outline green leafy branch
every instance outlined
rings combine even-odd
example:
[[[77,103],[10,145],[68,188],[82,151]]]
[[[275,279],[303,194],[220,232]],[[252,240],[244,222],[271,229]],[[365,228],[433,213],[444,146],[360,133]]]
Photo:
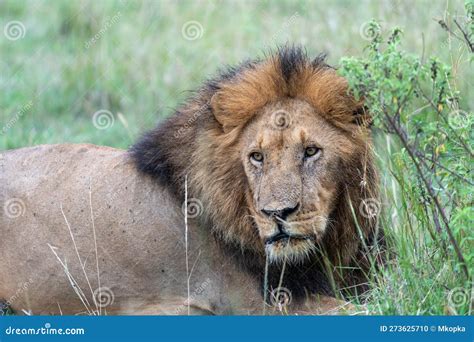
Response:
[[[469,278],[469,271],[461,248],[453,231],[450,213],[456,212],[456,205],[463,206],[466,198],[460,195],[464,184],[474,184],[470,178],[470,169],[468,161],[474,156],[469,141],[471,128],[474,123],[473,116],[459,108],[460,95],[450,84],[450,68],[434,57],[425,62],[422,58],[406,53],[399,48],[402,31],[396,27],[384,42],[379,24],[371,21],[370,28],[374,35],[362,58],[348,57],[341,60],[340,73],[348,80],[350,88],[356,97],[363,98],[367,107],[374,119],[374,124],[388,133],[396,136],[402,147],[402,152],[406,152],[414,173],[424,188],[422,197],[426,198],[425,209],[431,213],[432,220],[437,232],[445,231],[465,275]],[[439,189],[447,190],[448,185],[452,193],[446,191],[441,195]],[[448,213],[446,203],[452,203]]]

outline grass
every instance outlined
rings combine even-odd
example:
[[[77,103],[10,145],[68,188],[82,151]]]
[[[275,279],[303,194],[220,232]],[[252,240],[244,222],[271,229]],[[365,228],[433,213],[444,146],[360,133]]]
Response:
[[[404,29],[403,49],[417,54],[436,55],[445,62],[452,65],[456,87],[462,95],[473,91],[474,71],[460,43],[448,38],[437,22],[447,14],[463,15],[463,1],[295,1],[178,1],[92,1],[45,0],[25,1],[8,0],[0,2],[0,25],[3,29],[10,21],[20,21],[24,28],[24,37],[10,41],[4,34],[0,36],[0,150],[48,143],[83,142],[126,148],[132,144],[141,132],[154,126],[158,120],[168,115],[204,80],[225,64],[234,64],[244,59],[259,56],[278,45],[288,42],[304,45],[310,54],[328,52],[330,64],[337,65],[342,56],[360,56],[367,42],[363,33],[365,25],[372,18],[379,20],[384,31],[396,25]],[[382,273],[374,279],[375,287],[371,294],[370,311],[379,314],[471,314],[471,283],[462,276],[452,251],[444,252],[437,239],[432,236],[431,220],[420,204],[416,178],[406,172],[407,165],[398,157],[403,151],[386,134],[378,133],[377,144],[384,196],[383,225],[387,228],[389,244],[396,256]],[[472,271],[472,208],[460,208],[467,213],[459,216],[456,233]],[[103,110],[111,120],[106,129],[99,129],[93,113]],[[187,39],[183,30],[188,22],[197,22],[197,39]],[[462,96],[461,108],[474,108],[474,97]],[[461,305],[452,300],[463,295]]]
[[[384,270],[379,271],[378,275],[373,279],[373,290],[368,305],[369,311],[375,314],[390,315],[447,315],[472,314],[472,284],[463,273],[452,249],[445,251],[440,241],[446,241],[446,237],[433,236],[434,229],[431,217],[426,214],[424,207],[420,202],[420,193],[412,188],[417,187],[415,177],[407,177],[408,164],[395,166],[388,162],[384,167],[393,173],[393,177],[385,175],[382,184],[384,202],[383,207],[384,213],[381,224],[387,233],[388,246],[391,251],[391,258]],[[468,264],[472,275],[472,231],[468,226],[472,221],[472,217],[465,217],[461,225],[457,226],[456,237],[461,243],[465,258],[468,255]],[[402,159],[395,156],[391,156],[396,161]],[[465,233],[469,236],[467,240]]]

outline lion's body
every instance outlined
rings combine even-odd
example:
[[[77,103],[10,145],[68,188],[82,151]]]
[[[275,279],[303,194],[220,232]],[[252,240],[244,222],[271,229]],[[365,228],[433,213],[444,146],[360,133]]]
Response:
[[[185,231],[184,218],[180,206],[165,189],[148,178],[138,174],[124,151],[89,145],[52,145],[16,150],[1,154],[1,203],[12,203],[16,198],[20,211],[15,211],[12,204],[0,212],[0,298],[8,301],[16,312],[30,311],[34,314],[76,314],[96,310],[92,294],[100,287],[104,289],[102,297],[105,301],[109,288],[113,292],[114,302],[102,308],[103,312],[136,313],[145,312],[159,314],[188,314],[185,302],[187,297]],[[191,312],[232,313],[233,308],[261,308],[261,302],[251,303],[260,296],[259,287],[240,273],[237,279],[232,279],[233,265],[225,262],[210,240],[190,222],[188,245],[190,281]],[[88,302],[84,306],[70,282],[61,263],[65,264],[72,278],[76,281]],[[94,237],[94,226],[97,240],[97,260]],[[81,268],[75,245],[85,271]],[[240,291],[243,283],[249,286]],[[101,279],[96,276],[98,267]]]
[[[7,303],[16,313],[47,314],[120,314],[188,314],[188,288],[186,278],[189,273],[190,314],[261,314],[263,307],[262,290],[258,281],[242,269],[217,247],[214,239],[190,218],[188,228],[188,273],[186,267],[185,222],[180,204],[167,189],[148,177],[137,172],[127,152],[110,148],[83,144],[79,145],[46,145],[15,150],[0,154],[0,200],[8,206],[0,210],[0,299]],[[326,298],[315,299],[303,305],[291,305],[287,309],[296,313],[338,313],[340,303]]]

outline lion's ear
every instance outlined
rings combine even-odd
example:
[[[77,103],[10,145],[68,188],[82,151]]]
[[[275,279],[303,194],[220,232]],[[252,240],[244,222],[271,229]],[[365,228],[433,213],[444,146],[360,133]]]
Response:
[[[221,125],[223,129],[226,133],[230,131],[234,128],[239,126],[245,123],[246,119],[245,115],[239,111],[240,108],[232,100],[228,99],[225,93],[218,91],[211,97],[210,104],[213,114],[215,118]],[[232,106],[237,107],[232,109]]]
[[[366,127],[370,127],[372,124],[372,118],[367,108],[362,101],[359,101],[352,112],[352,122],[358,125]]]
[[[225,121],[225,116],[223,112],[223,108],[221,106],[221,95],[217,92],[211,97],[210,104],[213,114],[216,120],[223,126]]]

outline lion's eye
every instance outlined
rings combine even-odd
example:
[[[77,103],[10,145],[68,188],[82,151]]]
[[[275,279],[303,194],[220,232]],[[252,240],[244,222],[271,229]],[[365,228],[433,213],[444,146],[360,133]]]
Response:
[[[308,158],[314,156],[319,153],[320,149],[314,146],[310,146],[305,149],[305,158]]]
[[[260,163],[262,163],[264,158],[262,153],[258,152],[254,152],[250,154],[250,159],[255,162]]]

